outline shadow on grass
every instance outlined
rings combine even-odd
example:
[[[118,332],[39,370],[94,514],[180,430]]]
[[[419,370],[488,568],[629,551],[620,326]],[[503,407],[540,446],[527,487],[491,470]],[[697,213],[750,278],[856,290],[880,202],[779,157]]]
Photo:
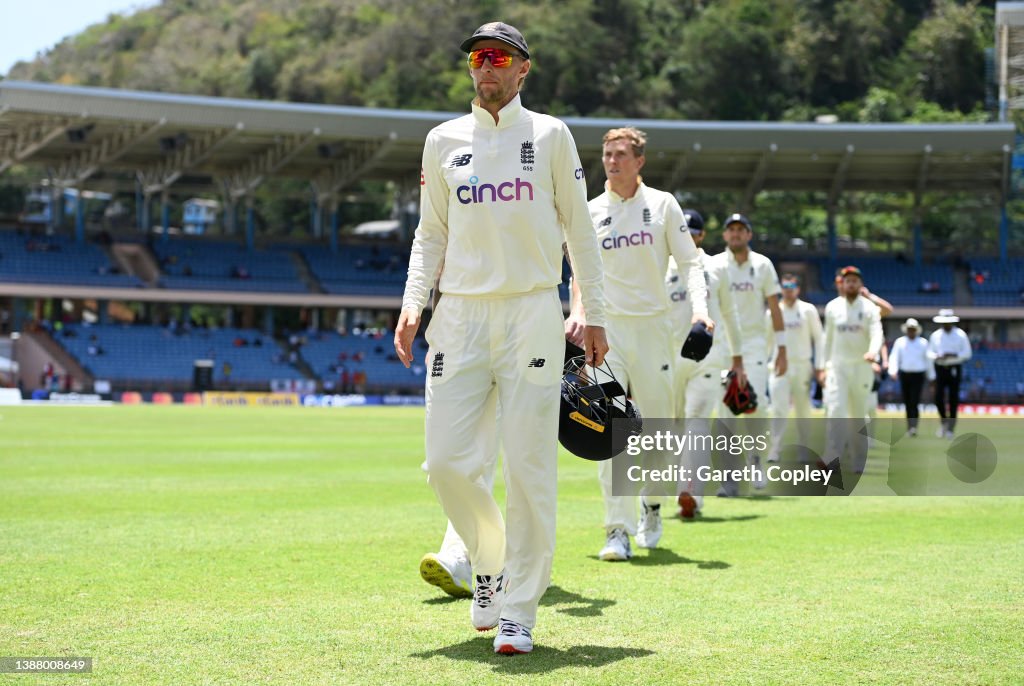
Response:
[[[539,645],[528,655],[507,656],[493,653],[493,639],[489,637],[476,637],[460,643],[431,650],[410,654],[410,657],[426,659],[441,657],[490,665],[495,673],[508,674],[541,674],[568,667],[602,667],[624,659],[651,656],[655,651],[643,649],[589,645],[583,646],[574,646],[564,650]]]
[[[731,517],[707,516],[702,515],[690,520],[684,521],[685,525],[706,523],[710,524],[730,522],[739,522],[755,520],[763,517],[765,515],[757,514],[750,514]]]
[[[429,605],[445,605],[462,601],[468,601],[468,598],[458,598],[447,595],[433,597],[422,601],[422,604]]]
[[[713,570],[727,569],[731,567],[729,563],[717,560],[698,560],[685,557],[665,548],[648,549],[645,554],[637,551],[629,561],[624,563],[610,562],[604,562],[604,564],[629,564],[635,566],[661,566],[683,564],[695,565],[698,569]],[[589,560],[602,561],[596,555],[590,555]]]
[[[616,601],[603,598],[590,598],[574,592],[566,590],[556,585],[552,585],[547,589],[539,604],[547,606],[570,605],[572,607],[556,608],[557,612],[575,617],[588,617],[599,616],[603,614],[603,609],[614,605]]]
[[[695,565],[699,569],[726,569],[732,566],[728,563],[716,560],[697,560],[682,556],[671,550],[662,548],[647,549],[646,554],[639,553],[634,555],[630,562],[635,566],[659,566],[681,564],[688,564]]]

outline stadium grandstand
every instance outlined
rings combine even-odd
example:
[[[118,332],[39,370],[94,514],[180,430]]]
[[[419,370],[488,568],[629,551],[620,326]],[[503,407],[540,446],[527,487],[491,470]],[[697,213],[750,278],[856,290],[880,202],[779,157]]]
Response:
[[[212,388],[257,390],[292,385],[332,392],[422,393],[423,365],[406,370],[393,355],[391,336],[407,268],[414,212],[397,210],[397,236],[378,240],[341,234],[343,197],[359,181],[392,182],[404,209],[416,200],[422,143],[429,129],[457,114],[282,103],[8,81],[0,83],[0,174],[17,164],[37,171],[46,211],[42,221],[0,217],[0,335],[19,334],[7,345],[21,366],[16,378],[27,394],[47,386],[91,390],[98,380],[113,390],[186,392],[195,386],[195,360],[213,361]],[[757,220],[757,196],[764,191],[812,191],[824,198],[827,234],[822,246],[784,245],[765,250],[781,268],[803,275],[805,297],[820,306],[833,297],[835,269],[853,261],[862,268],[867,283],[897,307],[885,326],[890,342],[907,315],[927,321],[941,307],[955,307],[973,337],[984,343],[968,373],[967,393],[1010,402],[1018,401],[1024,376],[1019,345],[1024,335],[1024,261],[1011,255],[1006,205],[1010,191],[1015,131],[1011,124],[868,125],[582,119],[568,118],[592,192],[602,184],[601,135],[612,126],[635,125],[648,132],[651,151],[643,177],[656,188],[729,192]],[[922,212],[907,218],[907,253],[877,254],[845,248],[835,223],[841,197],[850,192],[904,193],[918,204],[925,193],[962,192],[998,199],[992,215],[1001,217],[997,255],[926,255],[920,244]],[[253,209],[255,190],[273,176],[308,182],[314,205],[307,237],[258,235]],[[134,198],[134,220],[128,229],[113,230],[88,211],[86,201],[64,202],[68,190]],[[208,199],[200,210],[221,206],[223,223],[194,236],[171,225],[172,211],[197,195]],[[883,398],[893,394],[892,384],[882,384]]]

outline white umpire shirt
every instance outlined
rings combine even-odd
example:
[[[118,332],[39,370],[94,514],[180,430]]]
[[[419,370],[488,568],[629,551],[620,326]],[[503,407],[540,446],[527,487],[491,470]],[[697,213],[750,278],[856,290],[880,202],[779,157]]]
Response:
[[[421,214],[411,253],[403,307],[422,311],[443,260],[445,267],[439,282],[441,293],[466,296],[499,296],[520,295],[557,286],[561,282],[562,244],[567,243],[589,325],[605,326],[602,265],[587,207],[584,174],[572,135],[561,120],[523,108],[518,95],[500,110],[498,122],[485,110],[474,104],[471,114],[443,123],[429,132],[424,145],[421,178]]]
[[[970,342],[966,333],[958,327],[954,327],[948,332],[941,328],[932,333],[929,340],[929,356],[937,366],[954,366],[962,363],[971,358],[972,350]],[[951,353],[955,357],[942,357]]]
[[[623,198],[609,188],[588,203],[591,220],[596,231],[605,275],[604,295],[608,314],[618,316],[640,316],[666,314],[671,306],[663,282],[670,253],[687,274],[687,289],[696,314],[707,317],[707,291],[696,247],[679,204],[671,194],[651,188],[641,182],[632,198]],[[591,315],[583,303],[589,323]]]
[[[928,354],[929,343],[920,334],[911,339],[907,336],[902,336],[895,341],[889,355],[888,373],[892,376],[896,376],[898,372],[919,373],[925,373],[929,381],[935,377],[932,361]]]

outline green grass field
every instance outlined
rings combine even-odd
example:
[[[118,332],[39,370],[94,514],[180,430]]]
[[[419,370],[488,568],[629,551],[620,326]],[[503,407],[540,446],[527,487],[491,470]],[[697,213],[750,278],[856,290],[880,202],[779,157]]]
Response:
[[[558,539],[553,585],[541,603],[533,655],[508,657],[491,653],[492,634],[478,635],[468,623],[468,601],[453,601],[418,579],[418,559],[439,544],[445,520],[419,468],[422,457],[422,409],[201,408],[144,406],[99,408],[0,407],[0,656],[92,656],[92,675],[0,674],[3,684],[476,684],[480,683],[721,684],[1019,684],[1024,682],[1024,499],[1006,497],[709,498],[704,519],[692,522],[667,521],[662,549],[641,552],[629,563],[603,563],[594,556],[603,542],[602,505],[594,465],[562,455]],[[918,437],[921,460],[941,456],[941,441]],[[1005,421],[1007,433],[1017,432],[1020,422]]]

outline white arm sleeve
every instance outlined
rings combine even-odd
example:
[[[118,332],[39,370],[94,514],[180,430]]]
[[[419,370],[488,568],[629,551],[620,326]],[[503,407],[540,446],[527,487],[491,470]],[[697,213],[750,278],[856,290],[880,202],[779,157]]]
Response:
[[[448,210],[449,190],[446,181],[441,173],[436,151],[434,135],[430,133],[426,140],[422,156],[420,210],[420,222],[416,229],[410,256],[408,275],[402,305],[402,309],[413,309],[419,312],[426,306],[431,288],[434,284],[440,271],[448,240]]]
[[[557,137],[557,148],[553,154],[552,173],[556,211],[562,225],[573,271],[574,280],[578,282],[587,322],[590,326],[606,326],[605,307],[603,291],[603,269],[596,235],[587,204],[585,179],[574,140],[567,127],[563,123],[561,135]]]
[[[704,273],[695,244],[689,232],[683,212],[675,198],[668,196],[665,218],[665,231],[671,255],[675,258],[681,274],[684,269],[687,276],[687,291],[695,316],[708,317],[707,290]]]

